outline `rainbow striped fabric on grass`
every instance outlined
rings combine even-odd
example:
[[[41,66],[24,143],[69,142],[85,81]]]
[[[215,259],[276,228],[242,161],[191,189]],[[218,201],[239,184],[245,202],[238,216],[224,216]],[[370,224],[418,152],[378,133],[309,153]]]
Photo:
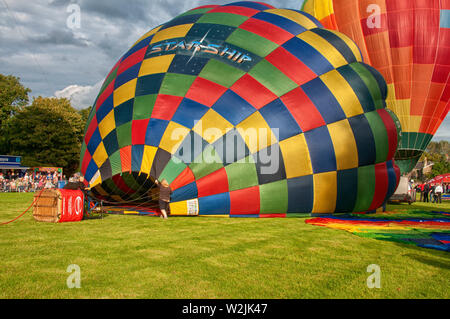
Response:
[[[450,212],[407,211],[405,212],[389,212],[366,215],[358,214],[346,214],[338,216],[323,216],[306,220],[306,223],[319,226],[345,230],[359,236],[416,245],[421,247],[441,250],[450,251]]]

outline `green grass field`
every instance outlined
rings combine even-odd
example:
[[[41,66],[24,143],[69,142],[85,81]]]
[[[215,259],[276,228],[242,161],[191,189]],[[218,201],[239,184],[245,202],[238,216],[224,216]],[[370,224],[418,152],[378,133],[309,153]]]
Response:
[[[199,217],[173,217],[166,221],[152,217],[109,215],[102,219],[85,220],[81,222],[56,224],[35,222],[30,211],[16,222],[0,226],[0,298],[290,298],[450,298],[450,254],[440,251],[356,236],[344,231],[304,224],[306,218],[272,219],[254,219]],[[0,223],[13,218],[31,204],[33,194],[0,194]],[[432,204],[415,203],[410,206],[406,204],[390,205],[387,209],[434,209],[450,211],[450,203]],[[68,277],[67,266],[77,263],[81,270],[81,288],[68,289],[66,282]],[[371,264],[378,264],[381,270],[381,288],[368,289],[366,281],[369,274],[366,267]]]

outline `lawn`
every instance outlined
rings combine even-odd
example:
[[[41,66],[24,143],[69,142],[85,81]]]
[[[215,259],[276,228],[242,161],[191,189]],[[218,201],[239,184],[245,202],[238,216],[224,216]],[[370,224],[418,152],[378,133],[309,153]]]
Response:
[[[196,217],[173,217],[166,221],[152,217],[109,215],[101,219],[85,220],[81,222],[56,224],[35,222],[30,211],[17,221],[0,227],[0,298],[384,298],[450,298],[450,253],[403,244],[359,237],[344,231],[305,224],[305,218],[266,219]],[[31,203],[33,194],[2,194],[0,196],[0,223],[14,218]],[[450,211],[450,204],[415,204],[388,205],[389,210],[410,209],[433,209]],[[367,267],[372,264],[379,265],[381,272],[381,288],[367,288]],[[68,277],[67,266],[77,264],[81,271],[81,288],[68,289],[66,282]]]

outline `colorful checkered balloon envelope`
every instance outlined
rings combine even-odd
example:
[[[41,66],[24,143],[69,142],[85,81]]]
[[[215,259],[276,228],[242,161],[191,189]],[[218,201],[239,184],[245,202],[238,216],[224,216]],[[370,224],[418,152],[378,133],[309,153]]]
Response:
[[[266,217],[298,213],[327,213],[376,209],[395,191],[399,177],[399,170],[392,159],[398,145],[400,128],[397,118],[385,108],[386,86],[384,79],[375,69],[363,63],[359,49],[348,37],[335,31],[326,30],[312,15],[295,10],[280,9],[258,2],[236,2],[224,6],[210,5],[192,9],[145,33],[115,65],[106,78],[89,117],[81,153],[81,171],[89,185],[93,196],[106,202],[134,204],[156,199],[149,195],[153,189],[155,179],[168,181],[172,190],[170,209],[173,214],[187,214]]]
[[[448,113],[450,105],[450,0],[348,0],[344,1],[330,0],[305,0],[303,9],[317,17],[326,28],[336,30],[350,36],[361,49],[365,61],[380,71],[388,85],[387,107],[398,116],[402,127],[402,141],[395,156],[402,173],[410,172],[414,167]]]

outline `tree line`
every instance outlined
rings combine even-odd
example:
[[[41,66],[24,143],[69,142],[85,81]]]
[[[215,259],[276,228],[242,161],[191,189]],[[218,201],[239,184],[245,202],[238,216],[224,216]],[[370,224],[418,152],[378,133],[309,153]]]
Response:
[[[430,179],[436,176],[448,173],[450,172],[450,163],[449,159],[450,149],[450,143],[447,141],[441,141],[437,142],[430,142],[426,150],[422,155],[420,161],[424,161],[426,156],[427,161],[430,161],[434,163],[431,172],[425,175],[425,179]]]
[[[31,90],[23,86],[18,77],[0,74],[0,154],[22,156],[22,165],[31,167],[42,166],[63,167],[66,176],[70,176],[79,169],[79,158],[84,130],[91,107],[80,110],[73,108],[69,100],[65,98],[45,97],[35,97],[30,101],[29,94]]]

